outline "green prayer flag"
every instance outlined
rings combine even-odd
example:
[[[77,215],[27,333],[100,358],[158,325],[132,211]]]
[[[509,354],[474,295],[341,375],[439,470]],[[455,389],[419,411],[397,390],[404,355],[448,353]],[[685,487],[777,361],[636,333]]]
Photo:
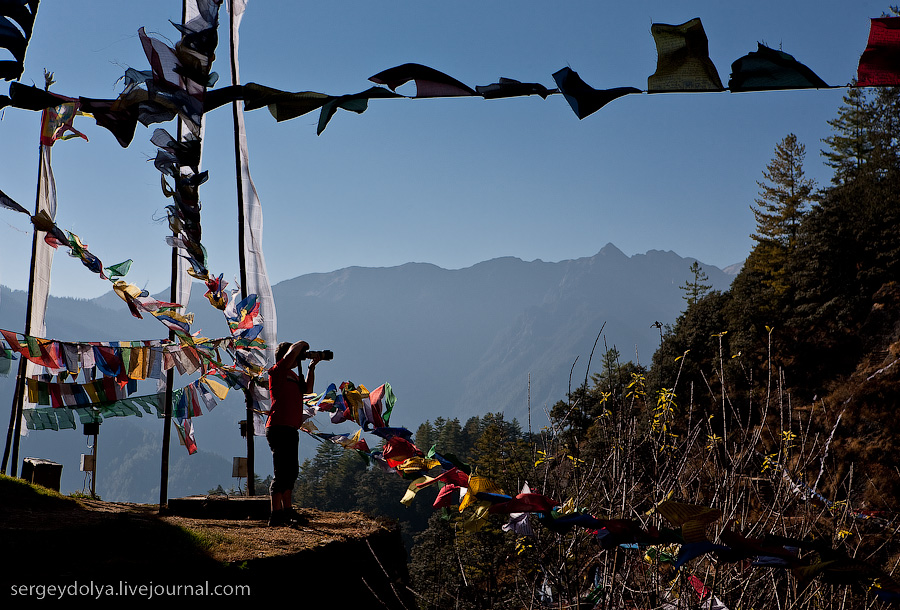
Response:
[[[41,357],[41,352],[39,343],[36,337],[26,335],[25,338],[29,351],[29,357]]]
[[[125,261],[105,268],[106,274],[111,280],[118,278],[124,277],[129,271],[133,261],[129,259]]]

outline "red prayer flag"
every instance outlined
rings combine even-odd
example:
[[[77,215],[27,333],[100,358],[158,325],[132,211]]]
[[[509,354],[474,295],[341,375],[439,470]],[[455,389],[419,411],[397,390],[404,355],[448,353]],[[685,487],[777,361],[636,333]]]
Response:
[[[445,471],[435,478],[434,479],[418,485],[420,489],[430,485],[436,482],[440,482],[449,484],[453,484],[460,487],[468,487],[469,483],[469,475],[455,467],[446,471]]]
[[[494,513],[512,513],[535,512],[550,512],[558,503],[540,494],[530,493],[520,493],[512,500],[502,503],[496,504],[490,507],[489,512]]]
[[[857,81],[858,86],[900,86],[900,17],[871,18],[870,32],[867,46],[860,59],[858,68]]]
[[[0,329],[0,332],[9,344],[12,350],[20,353],[24,353],[23,349],[18,340],[17,334],[11,331],[5,330]]]
[[[452,494],[460,489],[459,486],[452,484],[445,484],[440,490],[433,504],[434,509],[449,507],[457,503],[452,497]]]
[[[382,456],[388,461],[389,466],[393,467],[411,457],[423,455],[421,451],[412,443],[401,437],[395,436],[388,440],[384,445]]]

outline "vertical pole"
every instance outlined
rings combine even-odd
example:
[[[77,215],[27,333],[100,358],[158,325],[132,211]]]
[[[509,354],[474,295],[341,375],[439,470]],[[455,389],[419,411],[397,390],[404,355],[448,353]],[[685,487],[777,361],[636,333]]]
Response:
[[[162,447],[159,510],[163,511],[167,508],[168,500],[168,473],[172,419],[172,403],[174,379],[174,369],[168,369],[166,376],[166,381],[163,436]],[[177,296],[177,286],[178,276],[177,253],[173,245],[172,260],[172,274],[170,290],[170,301],[174,303]],[[169,342],[175,341],[174,331],[169,330]]]
[[[99,434],[95,432],[93,440],[92,452],[93,458],[93,468],[91,476],[91,497],[96,499],[96,484],[98,463],[97,460],[97,450]],[[97,429],[99,432],[99,425]]]
[[[172,419],[172,403],[174,379],[174,369],[168,369],[166,377],[166,382],[164,416],[164,425],[161,458],[161,469],[160,488],[159,511],[163,512],[167,509],[168,501],[168,474]],[[171,266],[170,302],[177,302],[180,277],[178,271],[178,261],[177,246],[172,245]],[[182,0],[182,10],[181,23],[185,24],[187,13],[186,0]],[[182,138],[182,123],[178,118],[176,139],[180,142]],[[175,331],[169,330],[169,342],[175,342]],[[188,303],[182,303],[182,307],[187,307]]]
[[[20,354],[20,362],[10,422],[10,431],[7,438],[7,447],[4,453],[4,471],[7,467],[6,460],[10,440],[12,444],[12,454],[8,472],[10,476],[16,477],[18,471],[17,467],[22,414],[24,403],[27,362],[25,356]],[[33,309],[32,300],[36,269],[36,262],[38,238],[38,230],[36,226],[33,233],[32,252],[26,308],[25,335],[30,335],[32,331],[31,324]],[[44,159],[44,145],[39,144],[39,158],[35,208],[35,214],[39,213],[41,182],[41,170]],[[49,79],[44,90],[49,89]]]
[[[246,274],[244,216],[244,208],[240,138],[238,123],[239,101],[235,100],[232,104],[233,117],[238,211],[238,245],[241,295],[242,299],[248,297],[246,287],[247,281]],[[251,392],[248,388],[245,392],[246,416],[246,439],[248,491],[248,496],[255,496],[255,465],[253,400]],[[229,0],[229,35],[232,84],[238,85],[237,66],[235,52],[234,1]]]
[[[15,429],[15,422],[18,409],[20,385],[24,377],[24,357],[20,361],[19,370],[17,374],[13,398],[11,405],[10,418],[7,437],[2,462],[0,466],[0,472],[6,473],[9,460],[13,436]],[[10,476],[15,476],[15,471],[10,473]]]

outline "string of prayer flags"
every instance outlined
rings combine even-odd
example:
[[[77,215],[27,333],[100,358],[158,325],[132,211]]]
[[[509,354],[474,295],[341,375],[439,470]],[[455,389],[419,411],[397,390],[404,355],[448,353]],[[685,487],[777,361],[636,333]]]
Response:
[[[104,268],[100,259],[88,250],[88,245],[82,242],[81,238],[73,233],[59,228],[47,210],[42,209],[32,216],[27,210],[4,193],[0,192],[0,207],[23,213],[29,216],[36,230],[45,232],[44,242],[55,249],[61,246],[68,248],[71,257],[80,259],[84,266],[105,280],[111,277],[122,277],[127,273],[132,263],[131,259],[105,268],[112,273],[110,277],[104,274]]]
[[[317,109],[321,109],[317,129],[317,135],[321,134],[338,109],[342,109],[360,114],[367,109],[369,99],[399,98],[404,96],[380,87],[372,87],[359,93],[336,96],[310,91],[291,93],[252,83],[241,86],[228,87],[228,95],[217,95],[215,103],[223,103],[228,99],[244,99],[244,109],[249,111],[266,106],[275,120],[280,122],[296,118]]]
[[[123,148],[129,145],[133,138],[138,120],[138,106],[125,104],[121,99],[108,100],[79,97],[78,102],[81,112],[93,116],[98,125],[105,128],[111,132]],[[35,111],[39,111],[66,103],[74,99],[52,93],[34,86],[25,85],[14,81],[9,88],[8,105],[18,108]]]
[[[862,87],[869,86],[900,86],[900,18],[896,17],[871,18],[869,38],[865,49],[860,58],[857,73],[857,85]]]
[[[1,333],[12,351],[17,352],[38,366],[43,366],[51,370],[62,370],[65,366],[60,356],[58,344],[35,337],[23,335],[23,342],[19,342],[17,333],[0,328]]]
[[[120,385],[111,377],[104,377],[95,381],[82,384],[72,383],[52,383],[32,378],[26,379],[28,396],[28,401],[34,404],[51,406],[55,408],[84,406],[119,401],[127,396],[127,386]]]
[[[699,17],[679,25],[651,24],[651,33],[656,44],[658,56],[656,72],[648,78],[648,92],[724,91],[715,66],[709,58],[708,40]]]
[[[638,89],[631,87],[623,87],[605,90],[596,90],[585,83],[577,73],[566,67],[553,74],[560,91],[578,118],[582,119],[592,114],[610,102],[625,95],[635,93],[642,93]]]
[[[790,55],[781,51],[775,50],[758,43],[758,51],[750,53],[732,63],[732,71],[728,87],[732,92],[814,88],[829,88],[829,86],[810,69],[796,60]]]
[[[39,4],[39,0],[0,0],[0,48],[7,49],[14,59],[0,61],[0,76],[5,80],[16,80],[23,74],[25,54],[33,32],[33,27]]]
[[[36,111],[70,102],[95,118],[97,124],[109,130],[124,148],[132,142],[137,122],[147,125],[182,117],[196,136],[204,113],[232,101],[243,100],[245,111],[266,106],[277,121],[289,120],[320,108],[317,134],[321,134],[338,109],[361,113],[367,109],[370,98],[409,97],[396,93],[396,88],[413,81],[417,90],[413,98],[476,96],[489,99],[562,93],[580,120],[616,98],[639,90],[627,86],[596,90],[584,84],[570,68],[553,74],[559,89],[548,89],[543,85],[506,78],[475,89],[442,72],[417,63],[406,63],[380,72],[368,79],[380,86],[356,94],[334,95],[310,91],[287,92],[257,84],[238,84],[207,91],[218,79],[210,70],[217,41],[218,0],[200,0],[195,17],[184,27],[175,24],[184,36],[173,48],[147,35],[143,28],[138,33],[152,69],[143,71],[131,68],[126,71],[123,91],[114,101],[83,97],[68,98],[12,82],[9,97],[0,96],[0,104]],[[699,17],[679,25],[651,24],[651,33],[657,49],[657,69],[647,80],[648,93],[726,91],[709,56],[708,40]],[[736,92],[829,87],[821,78],[790,55],[759,45],[759,50],[733,62],[729,90]],[[857,86],[900,86],[900,70],[897,59],[900,54],[900,17],[872,18],[869,41],[859,63]],[[37,5],[36,0],[0,0],[0,12],[3,8]],[[5,40],[0,28],[0,46]]]
[[[175,368],[181,375],[190,374],[201,371],[206,375],[214,375],[225,380],[228,387],[242,387],[247,390],[251,378],[247,373],[225,365],[219,361],[218,352],[220,348],[232,349],[234,338],[207,339],[186,337],[192,342],[176,345],[167,340],[122,341],[112,342],[65,342],[22,334],[0,328],[0,355],[18,353],[36,365],[43,366],[54,372],[64,372],[77,378],[80,369],[90,370],[95,368],[105,375],[116,378],[120,381],[149,379],[162,379],[164,372]],[[215,395],[227,394],[227,388],[217,381],[206,379],[205,383]],[[162,307],[153,314],[172,319],[182,317]]]
[[[75,423],[74,416],[78,416],[81,424],[90,423],[99,423],[105,418],[113,417],[134,416],[143,417],[143,413],[156,414],[157,418],[163,418],[165,396],[164,392],[145,396],[131,396],[112,402],[67,408],[49,407],[23,408],[23,416],[28,430],[46,430],[75,429]]]
[[[76,429],[73,411],[68,409],[59,409],[27,408],[22,410],[22,415],[28,430],[47,430]]]
[[[288,120],[301,116],[322,107],[329,98],[327,94],[308,91],[292,93],[253,83],[248,83],[238,88],[232,87],[228,90],[233,92],[232,98],[244,100],[244,109],[249,111],[264,107],[267,107],[270,113],[277,122]],[[217,90],[211,93],[217,93]]]
[[[322,106],[317,127],[317,135],[321,135],[329,122],[339,108],[344,110],[362,114],[368,107],[368,100],[374,98],[392,98],[401,97],[400,95],[380,87],[372,87],[364,91],[356,94],[339,96],[335,97],[329,96]]]

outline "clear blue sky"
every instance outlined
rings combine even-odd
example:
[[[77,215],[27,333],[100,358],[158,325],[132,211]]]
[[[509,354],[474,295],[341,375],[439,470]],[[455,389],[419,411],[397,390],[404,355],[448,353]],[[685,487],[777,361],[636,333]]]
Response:
[[[351,266],[392,266],[415,260],[458,269],[499,255],[553,261],[592,255],[610,241],[629,255],[653,249],[669,250],[721,267],[743,260],[750,248],[756,184],[778,141],[792,131],[807,148],[806,172],[824,185],[830,176],[819,153],[845,90],[783,92],[627,95],[580,122],[561,96],[487,100],[478,98],[373,100],[362,116],[340,110],[320,137],[315,134],[318,112],[277,124],[265,108],[246,113],[252,173],[265,210],[265,250],[271,282]],[[651,23],[679,24],[699,16],[709,39],[710,55],[726,85],[732,62],[763,43],[791,54],[833,86],[851,81],[867,39],[870,18],[879,16],[888,5],[867,0],[723,2],[474,1],[426,2],[420,0],[317,2],[250,0],[241,29],[241,80],[293,91],[311,90],[334,95],[360,92],[371,85],[367,77],[408,61],[432,66],[474,87],[506,77],[555,87],[551,74],[568,65],[595,89],[630,86],[644,90],[657,65]],[[60,142],[52,148],[59,203],[57,225],[78,235],[106,265],[135,259],[127,279],[156,293],[169,285],[170,257],[159,173],[150,162],[157,151],[149,140],[154,127],[139,126],[133,143],[125,150],[90,118],[75,123],[91,140]],[[139,28],[174,41],[181,5],[173,0],[148,2],[42,0],[22,82],[42,86],[44,67],[55,72],[55,93],[112,99],[122,90],[118,80],[127,67],[149,68],[136,33]],[[238,274],[235,179],[230,108],[225,106],[207,115],[203,166],[211,178],[201,189],[203,235],[211,271],[231,281]],[[7,108],[0,121],[0,189],[32,210],[37,176],[39,113]],[[0,209],[0,283],[18,289],[26,288],[31,226],[26,216]],[[60,251],[55,258],[51,294],[94,298],[111,286]],[[226,10],[222,10],[217,70],[221,86],[229,84]]]

